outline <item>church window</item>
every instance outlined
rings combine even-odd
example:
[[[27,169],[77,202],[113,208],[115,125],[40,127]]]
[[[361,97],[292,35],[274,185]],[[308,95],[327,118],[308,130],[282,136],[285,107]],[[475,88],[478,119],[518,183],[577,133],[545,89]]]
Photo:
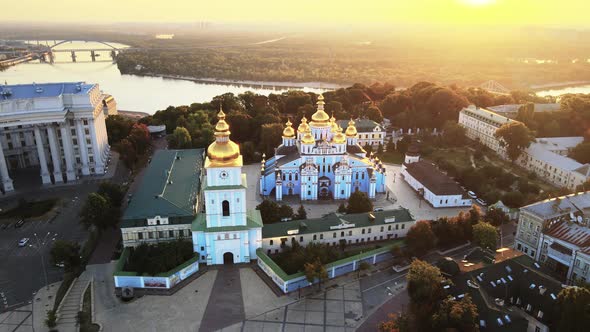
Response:
[[[328,165],[328,172],[331,172],[331,167],[332,166]]]
[[[143,239],[143,232],[139,232],[138,235],[138,239],[141,240]]]
[[[352,231],[349,231],[349,236],[352,236]]]
[[[359,175],[357,172],[356,174],[356,178],[358,181],[359,177]]]
[[[272,246],[274,242],[273,239],[272,241],[271,239],[269,244]]]
[[[303,241],[303,236],[301,236],[299,242],[302,243]]]
[[[357,239],[356,238],[355,243],[359,243],[359,239]]]
[[[204,247],[202,245],[200,248],[200,251],[204,251]]]
[[[365,234],[365,231],[367,230],[363,229],[362,230],[362,234]]]
[[[295,177],[295,181],[298,181],[298,175],[296,172]]]
[[[335,231],[333,234],[333,238],[336,238],[337,237],[337,233]]]
[[[165,238],[166,236],[165,231],[160,231],[158,235],[159,238]]]
[[[286,180],[286,176],[287,175],[283,174],[283,180]]]
[[[324,164],[322,167],[322,172],[324,172],[324,174],[326,170],[326,166]]]
[[[405,228],[405,224],[402,224],[401,227],[401,229],[404,229]]]
[[[344,190],[341,190],[341,194],[344,195]]]
[[[174,238],[174,234],[173,230],[169,230],[168,235],[168,237],[172,238],[173,236]]]
[[[224,237],[226,240],[229,239],[229,233],[225,233],[224,236]]]
[[[308,181],[311,181],[311,177],[308,177]]]
[[[289,181],[293,180],[292,179],[292,174],[289,174]]]
[[[313,236],[313,240],[317,240],[317,235],[314,234]]]
[[[384,231],[384,227],[382,226],[381,225],[380,232],[383,232]]]
[[[368,230],[369,235],[371,233],[372,229],[370,227]]]
[[[396,230],[400,229],[399,228],[399,225],[396,225]]]
[[[230,209],[229,202],[226,200],[225,199],[222,203],[222,216],[229,216],[230,214]]]
[[[323,234],[320,234],[320,240],[324,239],[323,238]]]
[[[342,230],[341,235],[341,237],[344,237],[344,232]]]
[[[365,176],[364,175],[366,174],[362,173],[361,176],[361,177],[364,181]]]
[[[308,196],[311,196],[311,191],[308,191],[307,195],[308,193]]]

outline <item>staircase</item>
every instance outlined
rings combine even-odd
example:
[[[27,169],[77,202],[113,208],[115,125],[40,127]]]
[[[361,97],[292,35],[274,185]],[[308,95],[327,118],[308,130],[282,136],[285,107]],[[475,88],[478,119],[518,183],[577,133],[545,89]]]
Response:
[[[57,321],[57,327],[60,332],[74,332],[78,331],[77,316],[78,312],[82,310],[82,302],[84,293],[91,281],[91,277],[87,276],[85,271],[79,278],[75,279],[62,301],[57,311],[58,320]]]

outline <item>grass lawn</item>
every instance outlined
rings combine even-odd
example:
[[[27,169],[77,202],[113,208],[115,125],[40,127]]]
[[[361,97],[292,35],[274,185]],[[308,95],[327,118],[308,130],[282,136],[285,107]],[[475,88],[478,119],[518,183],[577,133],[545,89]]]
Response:
[[[402,164],[404,161],[404,155],[400,153],[397,151],[389,151],[382,153],[379,157],[384,163],[397,164]]]
[[[0,214],[0,219],[17,218],[30,218],[42,216],[54,208],[58,201],[55,197],[51,199],[36,201],[22,201],[15,207],[11,209],[4,211]]]

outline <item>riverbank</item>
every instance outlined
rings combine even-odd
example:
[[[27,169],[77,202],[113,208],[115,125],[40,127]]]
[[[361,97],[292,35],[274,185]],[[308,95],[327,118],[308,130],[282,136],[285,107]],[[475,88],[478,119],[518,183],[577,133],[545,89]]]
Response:
[[[234,80],[210,78],[200,78],[188,76],[163,74],[145,73],[124,74],[126,75],[130,75],[152,77],[157,77],[167,79],[192,81],[193,82],[209,84],[236,85],[255,88],[270,89],[279,88],[279,90],[296,89],[310,88],[315,89],[334,90],[351,86],[353,84],[341,84],[321,82],[291,82],[269,81]]]
[[[535,85],[530,85],[530,89],[536,92],[538,92],[548,90],[554,90],[560,88],[564,88],[581,86],[590,85],[590,80],[587,80],[583,81],[571,81],[559,83],[551,83]]]
[[[134,111],[118,110],[118,114],[124,117],[130,118],[134,120],[138,120],[144,117],[146,117],[150,115],[150,114],[144,112]]]

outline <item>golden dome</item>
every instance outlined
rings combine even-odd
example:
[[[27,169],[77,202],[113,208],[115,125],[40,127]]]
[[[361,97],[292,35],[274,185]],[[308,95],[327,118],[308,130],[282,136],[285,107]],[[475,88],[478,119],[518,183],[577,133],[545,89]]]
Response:
[[[324,110],[324,101],[323,95],[319,94],[321,95],[318,97],[317,106],[317,110],[312,116],[312,120],[310,124],[313,126],[319,127],[323,127],[328,126],[330,121],[330,117]]]
[[[354,120],[351,119],[348,124],[348,126],[345,133],[347,137],[355,137],[357,134],[357,129],[356,129]]]
[[[313,136],[311,135],[311,131],[308,127],[308,129],[305,133],[301,141],[304,144],[315,144],[315,140]]]
[[[288,120],[285,128],[283,131],[283,137],[286,138],[292,138],[295,136],[295,132],[293,128],[292,127],[292,123]]]
[[[336,120],[333,115],[330,119],[331,131],[333,133],[337,133],[338,131],[339,126],[336,121]]]
[[[307,124],[307,120],[305,116],[301,119],[301,122],[297,129],[299,133],[304,133],[309,129],[309,125]]]
[[[342,129],[339,125],[337,128],[337,132],[334,136],[333,139],[333,143],[336,144],[344,144],[346,141],[346,136],[342,133]]]
[[[215,142],[209,145],[207,152],[207,155],[210,160],[210,166],[227,166],[232,164],[238,160],[240,156],[239,146],[229,139],[230,133],[229,126],[225,120],[225,114],[221,109],[218,115],[219,120],[215,127]]]

